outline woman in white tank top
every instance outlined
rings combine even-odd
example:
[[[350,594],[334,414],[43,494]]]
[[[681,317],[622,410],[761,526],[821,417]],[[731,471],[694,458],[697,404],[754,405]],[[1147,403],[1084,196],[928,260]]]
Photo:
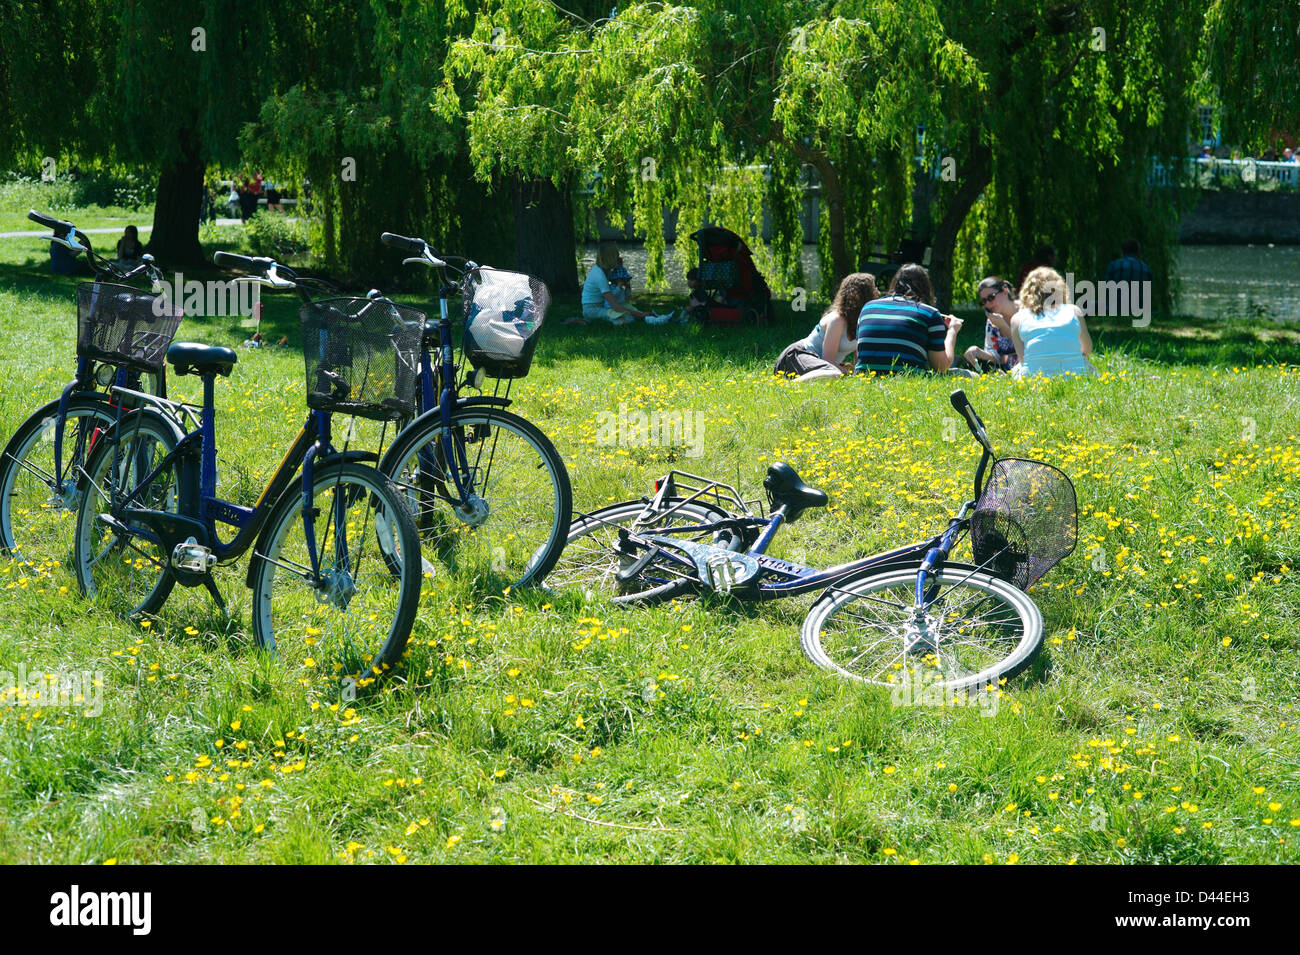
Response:
[[[866,273],[855,273],[843,278],[831,306],[824,314],[809,335],[787,347],[776,362],[774,373],[794,375],[800,382],[852,373],[856,347],[856,327],[859,314],[864,305],[879,296],[873,277]]]

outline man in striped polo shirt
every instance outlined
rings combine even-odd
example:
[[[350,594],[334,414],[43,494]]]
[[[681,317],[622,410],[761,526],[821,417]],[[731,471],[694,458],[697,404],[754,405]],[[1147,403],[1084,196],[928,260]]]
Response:
[[[933,293],[928,274],[922,265],[908,263],[901,267],[895,275],[888,295],[869,302],[862,308],[858,321],[856,372],[887,374],[905,371],[933,371],[942,374],[949,370],[955,359],[955,341],[963,320],[941,314],[933,305]]]

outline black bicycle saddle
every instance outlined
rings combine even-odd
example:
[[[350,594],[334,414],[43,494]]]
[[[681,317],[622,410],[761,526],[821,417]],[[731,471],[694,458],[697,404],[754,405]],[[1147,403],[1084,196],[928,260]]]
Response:
[[[786,505],[786,521],[792,524],[807,508],[827,506],[828,498],[824,492],[808,485],[800,478],[795,470],[784,462],[776,462],[769,467],[763,485],[768,494],[773,506]]]

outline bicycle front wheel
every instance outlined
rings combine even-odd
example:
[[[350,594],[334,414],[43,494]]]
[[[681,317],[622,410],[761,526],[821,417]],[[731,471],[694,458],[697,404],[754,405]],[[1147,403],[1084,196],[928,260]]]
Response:
[[[957,690],[982,687],[1019,673],[1038,652],[1044,635],[1041,612],[1029,596],[1007,582],[964,565],[948,565],[931,577],[920,606],[915,595],[918,563],[845,581],[828,589],[812,606],[802,626],[801,645],[813,663],[851,679],[882,686],[909,685]]]
[[[452,412],[450,428],[444,428],[438,410],[429,411],[401,433],[379,467],[397,486],[413,512],[422,544],[426,570],[436,574],[439,567],[492,593],[539,583],[551,570],[563,549],[573,509],[567,468],[549,439],[531,423],[509,411],[468,407]],[[461,494],[453,475],[454,468],[469,477],[469,494]]]
[[[55,400],[38,409],[17,429],[0,456],[0,554],[7,554],[22,563],[38,568],[71,567],[77,508],[80,498],[77,482],[81,470],[103,434],[115,423],[115,411],[101,396],[73,396],[67,405],[61,459],[61,475],[56,475],[55,446],[59,402]]]
[[[92,454],[85,468],[77,514],[74,563],[81,591],[90,599],[103,601],[125,617],[155,613],[168,598],[176,582],[168,563],[170,556],[148,524],[127,512],[135,510],[179,512],[179,462],[176,458],[155,473],[179,442],[179,428],[169,420],[154,412],[132,413],[126,416],[118,429],[108,432]]]
[[[306,680],[315,676],[334,681],[377,676],[399,660],[408,642],[418,605],[421,581],[419,537],[411,516],[393,485],[374,468],[357,464],[337,464],[320,467],[314,474],[311,506],[304,517],[304,497],[301,476],[282,496],[269,519],[267,530],[252,559],[254,637],[260,647],[274,653]]]
[[[661,533],[667,528],[709,524],[725,520],[730,516],[721,509],[673,498],[665,501],[661,510],[650,510],[646,501],[630,501],[598,509],[572,523],[564,550],[547,580],[550,586],[582,588],[591,595],[606,597],[620,604],[649,604],[663,602],[695,590],[699,582],[692,571],[666,558],[652,558],[625,580],[618,580],[619,572],[636,565],[647,554],[643,548],[625,548],[620,542],[620,529],[643,536]],[[670,534],[673,539],[713,543],[717,537],[713,531]],[[735,550],[741,546],[739,536],[734,534],[729,548]]]

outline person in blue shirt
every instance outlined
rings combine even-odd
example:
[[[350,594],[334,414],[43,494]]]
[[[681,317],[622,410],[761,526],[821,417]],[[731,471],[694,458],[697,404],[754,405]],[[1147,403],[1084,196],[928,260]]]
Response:
[[[581,295],[582,311],[582,321],[596,319],[607,321],[614,325],[625,325],[637,319],[643,319],[649,314],[636,308],[630,303],[628,290],[615,284],[615,279],[621,267],[621,262],[616,242],[604,241],[599,244],[595,263],[587,275]]]
[[[1050,377],[1066,375],[1090,376],[1097,373],[1086,357],[1092,352],[1093,343],[1081,310],[1069,302],[1069,290],[1062,276],[1051,268],[1041,267],[1030,272],[1020,290],[1021,309],[1011,318],[1011,334],[1021,360],[1011,371],[1013,377],[1043,376]]]
[[[881,374],[909,371],[947,373],[955,362],[955,341],[963,321],[955,316],[942,314],[933,306],[934,297],[928,273],[922,265],[909,263],[900,267],[894,277],[887,295],[868,302],[862,307],[857,324],[857,359],[854,370],[859,373],[873,372]]]
[[[1153,278],[1153,271],[1140,257],[1140,245],[1136,239],[1130,238],[1122,243],[1122,256],[1108,263],[1105,272],[1105,281],[1140,282],[1151,282]]]

